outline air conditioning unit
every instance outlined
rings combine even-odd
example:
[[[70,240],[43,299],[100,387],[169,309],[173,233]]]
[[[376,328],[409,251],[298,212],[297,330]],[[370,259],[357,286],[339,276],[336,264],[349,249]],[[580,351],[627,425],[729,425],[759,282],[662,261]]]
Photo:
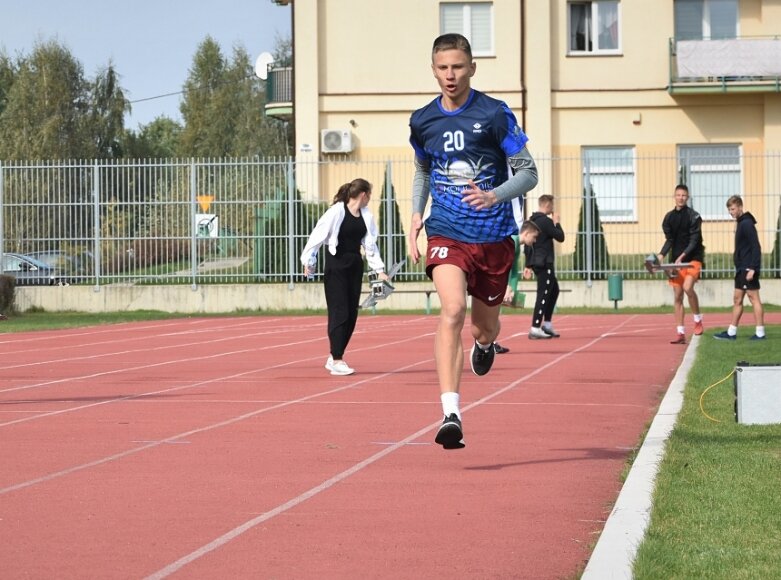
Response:
[[[349,130],[335,129],[326,129],[321,131],[321,153],[348,153],[353,151],[352,135]]]

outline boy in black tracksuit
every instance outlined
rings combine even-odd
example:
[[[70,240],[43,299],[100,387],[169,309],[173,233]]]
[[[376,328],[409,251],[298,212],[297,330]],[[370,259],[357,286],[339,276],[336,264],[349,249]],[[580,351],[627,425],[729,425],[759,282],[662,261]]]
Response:
[[[722,340],[735,340],[737,336],[737,328],[743,312],[743,305],[744,297],[748,295],[754,313],[756,328],[751,340],[765,340],[764,315],[764,310],[759,294],[760,286],[761,248],[756,227],[756,220],[750,212],[744,212],[742,198],[736,195],[729,198],[726,205],[731,216],[736,219],[735,248],[733,257],[736,271],[733,298],[732,321],[728,329],[714,335],[714,338]]]
[[[537,240],[533,245],[524,247],[525,260],[524,279],[530,279],[533,271],[537,281],[536,299],[532,319],[532,325],[528,334],[529,339],[548,339],[561,336],[554,330],[552,323],[552,317],[559,294],[559,285],[555,274],[554,265],[555,260],[554,241],[563,242],[566,237],[559,223],[559,216],[554,210],[554,199],[552,195],[544,194],[538,198],[538,210],[531,215],[530,219],[540,230]]]

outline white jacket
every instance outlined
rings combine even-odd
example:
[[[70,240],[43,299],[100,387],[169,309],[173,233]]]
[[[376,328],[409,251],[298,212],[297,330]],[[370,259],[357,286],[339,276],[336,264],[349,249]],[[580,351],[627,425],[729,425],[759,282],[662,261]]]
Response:
[[[337,202],[328,209],[320,218],[312,231],[301,255],[301,263],[305,266],[309,265],[310,261],[315,262],[319,248],[327,242],[329,254],[336,255],[338,242],[338,235],[345,216],[345,203]],[[361,242],[370,269],[377,272],[383,272],[385,267],[377,245],[378,230],[373,217],[367,206],[361,209],[361,215],[366,225],[367,232]]]

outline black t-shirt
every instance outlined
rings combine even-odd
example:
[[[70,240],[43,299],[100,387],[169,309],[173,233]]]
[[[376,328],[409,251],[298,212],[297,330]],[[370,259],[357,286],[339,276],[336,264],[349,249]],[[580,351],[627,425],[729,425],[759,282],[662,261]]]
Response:
[[[361,242],[367,232],[366,224],[363,219],[362,215],[354,216],[345,205],[345,217],[340,227],[338,237],[337,256],[350,253],[356,254],[360,254]]]

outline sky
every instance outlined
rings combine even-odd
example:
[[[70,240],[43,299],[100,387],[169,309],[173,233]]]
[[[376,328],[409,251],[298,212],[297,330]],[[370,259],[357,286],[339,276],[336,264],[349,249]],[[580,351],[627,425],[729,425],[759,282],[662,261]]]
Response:
[[[219,44],[225,57],[231,58],[234,46],[243,46],[253,60],[263,52],[273,52],[279,38],[290,38],[291,6],[277,6],[272,0],[224,0],[208,2],[204,0],[128,0],[121,2],[102,0],[4,0],[0,9],[0,49],[13,59],[20,54],[30,55],[36,42],[55,40],[66,47],[83,68],[85,77],[91,80],[111,62],[120,77],[120,83],[131,103],[132,111],[126,118],[125,127],[136,130],[162,114],[181,122],[179,107],[182,88],[198,46],[209,35]]]

